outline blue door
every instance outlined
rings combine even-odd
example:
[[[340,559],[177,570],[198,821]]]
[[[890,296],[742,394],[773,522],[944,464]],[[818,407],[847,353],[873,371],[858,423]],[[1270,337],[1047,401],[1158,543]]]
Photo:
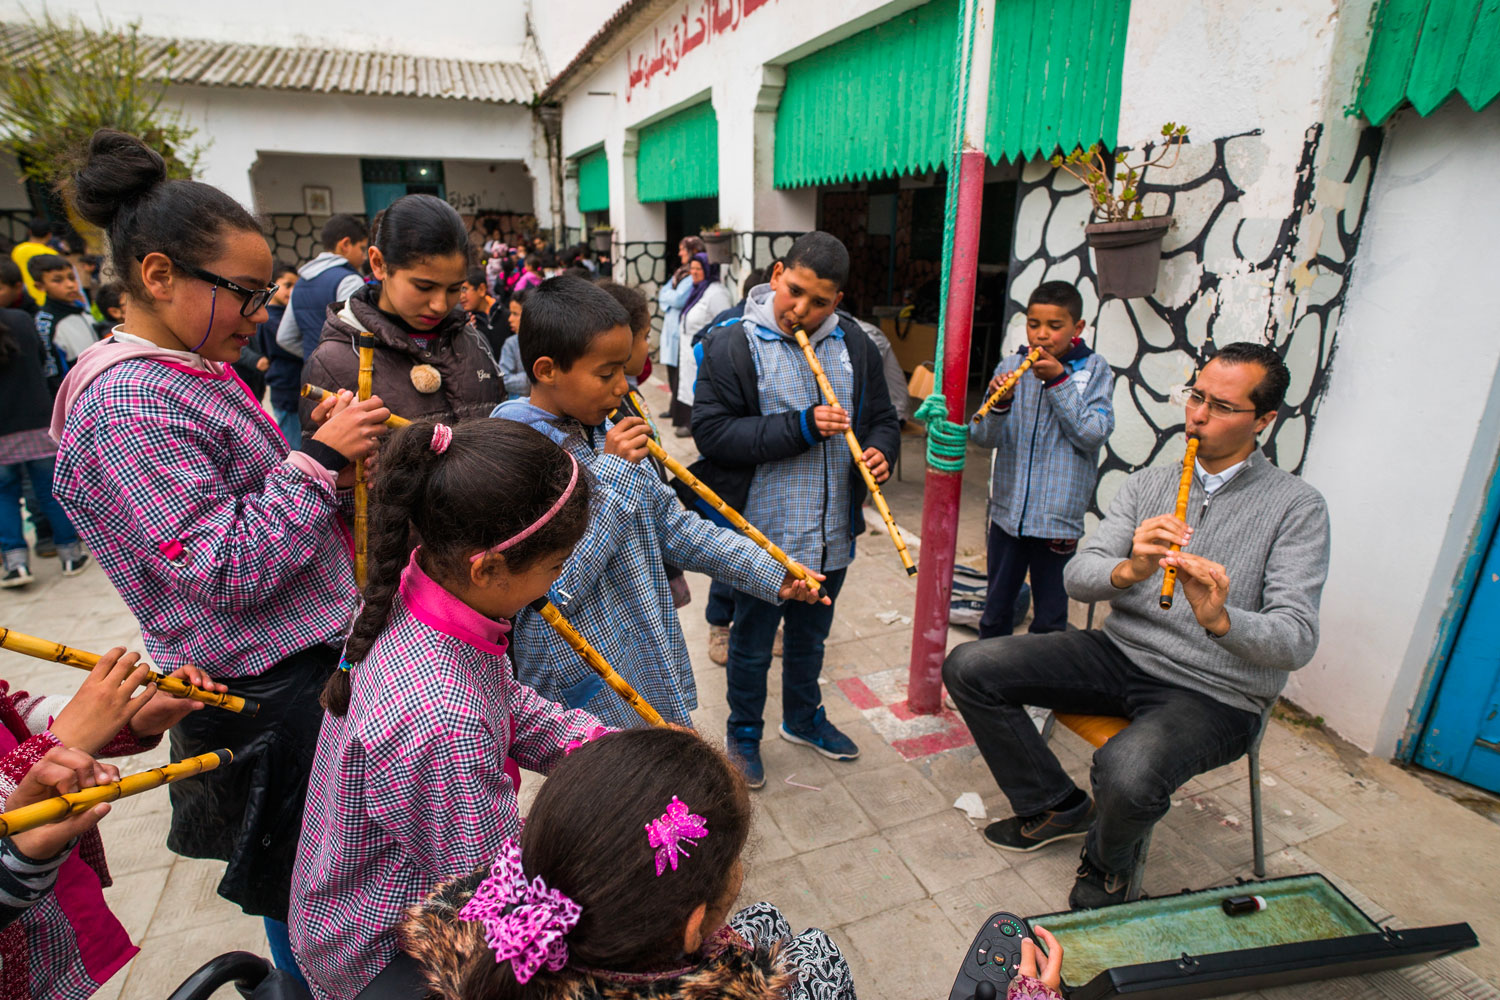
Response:
[[[1490,541],[1486,555],[1438,689],[1429,720],[1418,746],[1415,763],[1491,791],[1500,792],[1500,531]]]

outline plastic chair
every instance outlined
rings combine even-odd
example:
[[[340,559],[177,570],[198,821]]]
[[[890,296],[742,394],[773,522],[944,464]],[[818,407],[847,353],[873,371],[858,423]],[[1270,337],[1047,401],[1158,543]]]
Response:
[[[1260,727],[1247,753],[1249,769],[1253,854],[1253,872],[1257,878],[1265,878],[1260,751],[1261,744],[1272,712],[1268,709],[1262,714]],[[1130,721],[1124,717],[1055,713],[1057,723],[1072,731],[1096,749],[1130,725]],[[1152,834],[1148,831],[1139,844],[1126,898],[1128,902],[1140,898],[1146,862]]]

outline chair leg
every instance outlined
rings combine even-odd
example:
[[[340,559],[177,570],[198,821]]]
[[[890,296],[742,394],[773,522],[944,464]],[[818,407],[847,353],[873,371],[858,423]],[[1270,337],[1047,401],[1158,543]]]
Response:
[[[1264,878],[1266,873],[1265,863],[1260,756],[1260,739],[1248,751],[1252,829],[1254,858],[1253,872],[1257,878]]]
[[[1149,830],[1139,843],[1129,883],[1127,889],[1126,902],[1134,901],[1140,898],[1145,869],[1151,840],[1151,834]]]

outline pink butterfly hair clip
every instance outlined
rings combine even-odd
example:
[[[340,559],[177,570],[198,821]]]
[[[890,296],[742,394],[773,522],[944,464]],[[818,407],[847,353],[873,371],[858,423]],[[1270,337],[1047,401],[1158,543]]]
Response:
[[[564,967],[568,957],[566,938],[581,916],[581,907],[560,891],[548,887],[540,875],[528,881],[522,867],[522,852],[518,841],[510,840],[505,843],[490,872],[458,914],[460,920],[480,922],[484,930],[486,941],[500,963],[509,960],[518,983],[525,984],[544,966],[555,973]]]
[[[678,870],[678,856],[686,857],[690,856],[684,845],[697,846],[697,840],[708,835],[705,817],[689,812],[689,807],[674,795],[665,813],[659,818],[645,825],[648,836],[648,845],[656,849],[655,858],[656,875],[660,878],[669,863],[673,871]]]

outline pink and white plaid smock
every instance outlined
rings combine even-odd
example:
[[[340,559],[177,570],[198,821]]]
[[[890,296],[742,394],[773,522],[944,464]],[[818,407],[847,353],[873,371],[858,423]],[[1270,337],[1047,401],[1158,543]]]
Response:
[[[448,593],[421,570],[414,555],[405,572],[386,627],[362,662],[352,665],[350,710],[344,717],[326,716],[320,734],[293,883],[290,923],[293,950],[317,997],[347,1000],[362,990],[397,953],[395,928],[407,906],[420,902],[436,885],[490,863],[506,839],[519,834],[518,765],[544,773],[562,758],[569,741],[587,739],[601,731],[598,718],[580,710],[565,710],[516,681],[506,653],[509,624],[484,617]]]
[[[278,428],[229,367],[208,361],[202,369],[160,357],[127,357],[98,373],[72,401],[60,434],[53,492],[140,624],[147,652],[165,673],[192,662],[220,679],[258,675],[290,654],[315,645],[340,642],[356,605],[350,536],[341,518],[332,475],[305,454],[290,451]],[[80,356],[98,365],[95,352],[130,352],[128,347],[105,340]]]

